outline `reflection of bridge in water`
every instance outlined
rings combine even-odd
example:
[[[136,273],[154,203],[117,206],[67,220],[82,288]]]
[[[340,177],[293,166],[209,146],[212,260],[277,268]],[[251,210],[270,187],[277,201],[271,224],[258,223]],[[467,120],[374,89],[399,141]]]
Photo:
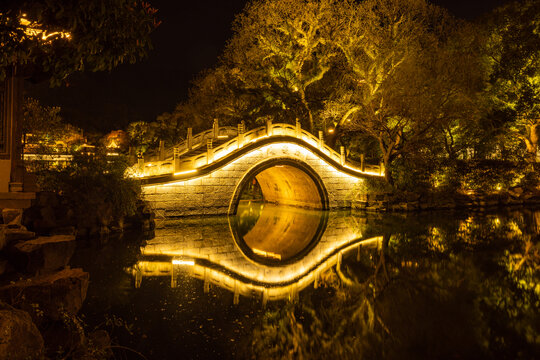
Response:
[[[265,303],[269,300],[294,299],[300,291],[312,283],[316,287],[321,274],[333,266],[340,263],[343,254],[357,248],[366,246],[378,247],[383,237],[365,237],[366,225],[358,223],[356,218],[327,212],[302,210],[294,208],[278,207],[269,204],[245,207],[241,204],[238,210],[238,216],[205,219],[204,223],[199,219],[167,220],[162,228],[156,230],[156,236],[141,248],[142,258],[131,270],[135,280],[135,286],[139,288],[144,277],[167,276],[171,278],[171,286],[177,286],[179,275],[184,274],[203,280],[205,293],[209,290],[211,283],[234,292],[234,303],[238,302],[240,295],[259,298]]]

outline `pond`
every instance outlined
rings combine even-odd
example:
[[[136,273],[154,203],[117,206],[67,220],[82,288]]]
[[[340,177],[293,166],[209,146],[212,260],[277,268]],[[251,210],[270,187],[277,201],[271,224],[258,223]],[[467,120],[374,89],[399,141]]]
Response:
[[[91,282],[81,316],[88,327],[107,329],[114,340],[116,359],[290,359],[364,358],[369,359],[440,359],[453,358],[532,359],[540,357],[540,212],[533,209],[509,210],[494,213],[456,212],[427,212],[412,214],[370,214],[339,211],[326,212],[286,207],[252,201],[242,201],[235,217],[157,219],[155,232],[143,239],[127,234],[122,241],[111,241],[102,249],[79,249],[71,266],[79,266],[90,272]]]

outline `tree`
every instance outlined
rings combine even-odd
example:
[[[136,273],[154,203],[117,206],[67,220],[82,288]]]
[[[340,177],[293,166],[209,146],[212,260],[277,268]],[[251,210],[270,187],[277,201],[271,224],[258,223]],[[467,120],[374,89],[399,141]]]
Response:
[[[123,63],[132,63],[145,56],[151,46],[150,34],[159,24],[155,17],[156,10],[143,0],[83,0],[75,2],[67,0],[4,0],[0,6],[0,41],[2,48],[0,55],[0,79],[6,76],[6,71],[11,68],[16,75],[31,76],[35,79],[49,79],[52,85],[60,85],[72,73],[82,71],[98,71],[109,70]]]
[[[530,161],[535,161],[539,143],[540,129],[540,21],[540,2],[536,0],[527,0],[511,3],[494,10],[485,23],[491,35],[488,45],[488,51],[491,64],[491,90],[495,103],[495,111],[509,114],[512,120],[512,128],[525,145],[526,151],[526,158]]]
[[[316,84],[320,82],[331,69],[335,51],[329,41],[335,26],[334,8],[341,5],[339,1],[331,0],[312,1],[308,0],[263,0],[250,3],[242,14],[237,17],[233,26],[234,34],[227,47],[223,59],[226,66],[233,71],[233,75],[243,87],[242,92],[257,94],[262,101],[258,105],[261,115],[273,115],[285,111],[289,120],[296,117],[306,119],[309,130],[313,132],[316,126],[314,111],[318,106],[311,92]]]
[[[35,151],[51,151],[47,146],[55,145],[57,142],[61,142],[68,146],[85,142],[82,134],[82,130],[72,125],[65,123],[60,115],[61,107],[42,105],[38,100],[31,98],[26,98],[23,107],[23,143],[27,146],[32,145]]]
[[[324,115],[332,120],[336,126],[336,134],[343,127],[364,132],[377,139],[385,166],[387,170],[395,159],[406,154],[410,156],[433,148],[437,130],[444,131],[459,119],[471,117],[476,106],[475,93],[482,82],[480,63],[471,51],[471,46],[463,46],[462,40],[467,39],[457,29],[468,28],[467,24],[452,17],[443,9],[429,4],[423,0],[368,0],[358,4],[351,1],[338,17],[345,23],[334,36],[334,42],[341,51],[345,59],[343,80],[326,103]],[[385,173],[388,182],[393,183],[392,173],[389,169]]]
[[[61,110],[60,107],[51,107],[42,105],[38,100],[31,98],[27,98],[23,105],[23,136],[25,140],[28,134],[32,134],[35,139],[39,141],[43,141],[57,133],[62,124],[62,119],[59,114]]]
[[[129,136],[129,140],[130,146],[132,146],[143,153],[150,148],[155,148],[158,141],[156,134],[156,127],[151,125],[151,123],[144,122],[140,121],[141,122],[136,122],[130,123],[128,127],[127,132]]]

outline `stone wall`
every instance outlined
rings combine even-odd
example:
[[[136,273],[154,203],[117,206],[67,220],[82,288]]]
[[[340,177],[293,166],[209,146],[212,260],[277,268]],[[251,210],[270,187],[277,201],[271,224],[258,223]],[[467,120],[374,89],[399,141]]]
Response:
[[[373,194],[356,194],[352,201],[351,208],[358,210],[362,210],[374,212],[395,212],[468,208],[480,211],[501,207],[520,206],[536,206],[540,205],[540,190],[535,188],[527,188],[515,187],[505,191],[499,191],[494,193],[474,192],[437,193],[419,194],[414,193],[398,194],[385,193]]]

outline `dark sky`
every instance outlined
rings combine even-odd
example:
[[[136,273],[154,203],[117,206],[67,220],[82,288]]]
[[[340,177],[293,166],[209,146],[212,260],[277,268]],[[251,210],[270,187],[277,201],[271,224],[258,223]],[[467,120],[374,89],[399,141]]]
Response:
[[[45,104],[61,106],[65,121],[89,130],[97,130],[103,132],[126,127],[129,122],[142,120],[151,122],[161,113],[173,110],[176,104],[186,98],[191,80],[204,69],[214,66],[227,40],[231,35],[231,24],[235,15],[242,11],[247,0],[148,0],[152,5],[159,9],[158,16],[162,23],[153,35],[154,48],[147,59],[133,65],[123,65],[109,73],[92,73],[74,76],[70,80],[70,87],[49,89],[46,83],[27,86],[28,95],[38,98]],[[510,0],[431,0],[431,2],[447,8],[456,16],[471,19]]]

